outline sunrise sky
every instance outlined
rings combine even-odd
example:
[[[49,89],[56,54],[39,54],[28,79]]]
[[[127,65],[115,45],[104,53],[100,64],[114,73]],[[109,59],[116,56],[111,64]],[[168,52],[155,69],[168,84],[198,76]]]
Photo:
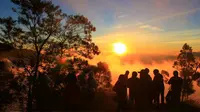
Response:
[[[149,67],[151,71],[155,68],[163,69],[168,70],[171,74],[173,69],[172,66],[173,62],[180,50],[184,43],[187,43],[193,47],[193,50],[199,54],[200,48],[200,0],[52,0],[55,4],[60,5],[64,12],[68,14],[82,14],[85,16],[96,26],[97,30],[93,35],[93,39],[99,47],[101,51],[100,55],[95,57],[90,63],[94,64],[100,61],[104,61],[108,63],[113,75],[113,80],[115,83],[118,74],[123,73],[127,69],[131,71],[134,70],[139,70],[145,67]],[[1,0],[0,7],[0,17],[10,16],[11,15],[15,16],[15,14],[10,10],[13,5],[9,0]],[[118,55],[113,52],[112,44],[117,42],[121,42],[125,44],[127,48],[127,52],[123,55]]]

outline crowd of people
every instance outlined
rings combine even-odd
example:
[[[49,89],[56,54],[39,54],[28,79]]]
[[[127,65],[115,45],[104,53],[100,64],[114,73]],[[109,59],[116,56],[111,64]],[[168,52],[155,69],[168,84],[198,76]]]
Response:
[[[158,69],[153,70],[154,77],[153,80],[149,74],[149,72],[150,72],[148,68],[145,68],[138,72],[134,71],[132,73],[132,77],[128,78],[129,73],[128,69],[124,74],[119,75],[118,81],[116,83],[113,88],[113,89],[116,93],[116,97],[115,99],[118,103],[118,110],[123,110],[127,108],[127,105],[131,105],[136,108],[139,109],[147,109],[153,107],[153,106],[158,107],[163,104],[165,103],[165,99],[164,92],[165,89],[163,77],[161,73],[160,74]],[[171,86],[169,91],[167,94],[166,99],[166,103],[173,105],[177,105],[180,103],[181,89],[183,80],[178,76],[178,72],[174,70],[173,75],[174,75],[168,82]],[[129,94],[127,94],[127,89],[129,89]],[[138,73],[140,74],[138,78]]]
[[[85,107],[85,104],[90,105],[94,99],[95,93],[97,86],[97,84],[93,76],[92,72],[91,72],[86,75],[80,75],[77,77],[74,72],[70,73],[64,78],[64,85],[65,85],[63,89],[56,91],[53,89],[49,87],[47,80],[48,80],[46,76],[42,74],[39,75],[37,84],[34,90],[35,91],[36,105],[38,110],[67,110],[74,111],[78,110],[87,109],[87,107]]]

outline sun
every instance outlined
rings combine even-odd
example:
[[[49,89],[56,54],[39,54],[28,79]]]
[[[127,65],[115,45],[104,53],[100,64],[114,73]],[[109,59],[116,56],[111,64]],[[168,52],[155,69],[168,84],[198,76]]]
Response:
[[[113,49],[115,53],[120,54],[120,55],[125,53],[126,51],[126,45],[122,43],[118,42],[119,43],[114,43],[113,45]]]

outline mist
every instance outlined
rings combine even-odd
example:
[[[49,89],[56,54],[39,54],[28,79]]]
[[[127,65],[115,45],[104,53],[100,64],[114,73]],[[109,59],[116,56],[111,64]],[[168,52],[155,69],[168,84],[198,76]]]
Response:
[[[132,70],[133,71],[139,71],[144,68],[149,68],[150,70],[150,75],[152,78],[154,77],[153,72],[154,69],[159,69],[159,71],[163,70],[168,71],[169,75],[169,79],[172,75],[173,77],[173,71],[175,70],[177,70],[172,67],[174,62],[176,59],[176,55],[171,55],[167,54],[165,55],[161,54],[163,55],[140,54],[141,55],[133,54],[129,54],[125,56],[123,56],[109,55],[105,56],[102,55],[98,56],[91,61],[92,65],[93,64],[101,60],[102,62],[102,60],[108,64],[112,74],[112,84],[115,84],[120,74],[124,74],[126,70],[129,70],[130,72],[129,77],[131,77]],[[197,91],[192,95],[189,97],[195,100],[200,101],[200,95],[199,97],[200,92],[200,88],[197,85],[195,81],[194,84],[194,89]],[[167,94],[169,86],[168,84],[165,84],[165,94]],[[199,53],[197,52],[195,54],[197,57]]]

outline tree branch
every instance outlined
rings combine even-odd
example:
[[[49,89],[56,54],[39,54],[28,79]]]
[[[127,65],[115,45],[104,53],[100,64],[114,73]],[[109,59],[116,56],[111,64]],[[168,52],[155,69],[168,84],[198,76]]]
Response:
[[[43,47],[50,37],[51,37],[52,31],[50,33],[44,41],[40,47],[39,52],[38,50],[39,54],[43,48]]]

